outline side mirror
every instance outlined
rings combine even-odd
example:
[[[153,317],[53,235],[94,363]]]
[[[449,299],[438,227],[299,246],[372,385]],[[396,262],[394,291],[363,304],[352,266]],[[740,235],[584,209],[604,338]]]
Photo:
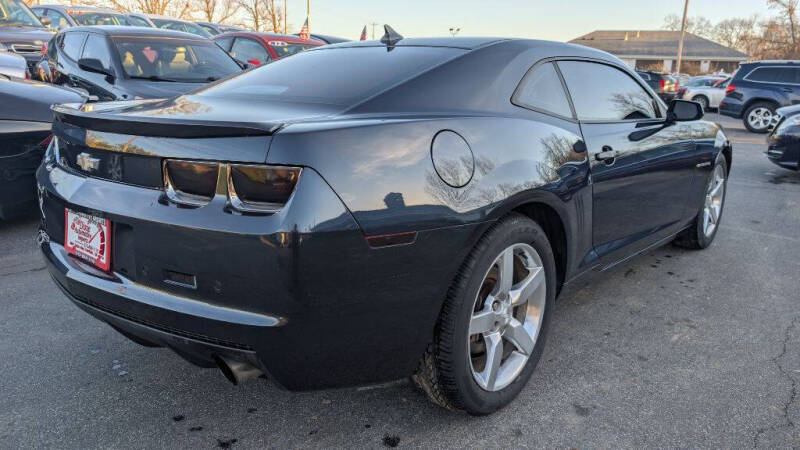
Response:
[[[78,61],[78,65],[80,69],[87,71],[101,74],[106,75],[109,82],[113,83],[115,76],[113,72],[109,69],[104,67],[101,61],[97,59],[93,58],[83,58]]]
[[[702,119],[704,112],[703,108],[699,103],[688,100],[676,100],[671,100],[667,113],[667,120],[671,122],[692,121]]]
[[[52,21],[50,18],[46,17],[40,17],[39,20],[43,26],[47,27],[51,27],[49,26],[52,25]]]

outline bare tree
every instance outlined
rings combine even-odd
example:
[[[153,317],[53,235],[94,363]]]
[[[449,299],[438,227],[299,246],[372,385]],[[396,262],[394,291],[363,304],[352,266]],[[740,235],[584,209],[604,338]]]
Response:
[[[695,35],[707,38],[711,36],[714,27],[711,21],[705,17],[699,16],[701,17],[691,17],[687,18],[686,31]],[[677,31],[681,31],[681,22],[682,18],[676,14],[670,14],[664,17],[664,22],[661,28],[668,30]]]
[[[711,39],[721,44],[737,50],[749,55],[756,54],[760,45],[761,36],[759,34],[759,19],[756,14],[748,18],[733,18],[722,20],[714,27]]]
[[[238,12],[240,7],[239,3],[232,0],[194,0],[196,7],[195,9],[201,11],[203,19],[209,22],[221,23],[225,23],[233,18]]]
[[[797,14],[798,0],[767,0],[767,4],[769,8],[778,12],[778,16],[769,20],[763,25],[762,46],[763,50],[771,57],[775,54],[780,54],[782,57],[794,59],[800,57],[800,36],[798,36],[798,18]]]
[[[190,18],[191,9],[191,3],[187,0],[106,0],[109,6],[122,12],[141,12],[147,14],[167,15],[179,18]]]
[[[244,17],[250,28],[256,31],[268,31],[277,33],[281,33],[283,29],[284,16],[282,12],[282,8],[276,4],[275,0],[237,0]]]

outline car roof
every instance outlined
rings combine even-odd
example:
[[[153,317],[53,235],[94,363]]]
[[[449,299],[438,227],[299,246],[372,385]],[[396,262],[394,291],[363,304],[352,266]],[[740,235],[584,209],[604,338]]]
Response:
[[[238,36],[243,37],[250,37],[259,39],[265,41],[277,41],[301,44],[306,43],[320,45],[325,45],[326,42],[315,39],[310,39],[304,40],[294,35],[287,35],[263,32],[245,31],[231,31],[222,33],[213,37],[213,39]]]
[[[206,38],[193,34],[175,30],[171,30],[159,28],[128,26],[115,26],[104,25],[100,26],[79,26],[66,29],[62,33],[79,31],[86,32],[90,32],[104,34],[110,36],[148,36],[171,37],[201,41],[206,41]]]
[[[35,5],[31,7],[31,9],[40,8],[46,8],[53,9],[66,12],[71,11],[88,11],[109,13],[119,15],[123,15],[125,14],[110,8],[85,5],[66,5],[48,4],[46,5]]]
[[[194,23],[190,21],[163,15],[150,14],[140,13],[136,13],[136,15],[143,16],[152,19],[166,20],[169,21],[185,23]]]

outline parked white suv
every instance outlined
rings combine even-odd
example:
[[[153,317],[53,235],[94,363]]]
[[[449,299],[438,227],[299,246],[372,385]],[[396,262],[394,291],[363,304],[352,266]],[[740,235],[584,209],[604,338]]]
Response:
[[[692,100],[701,104],[705,110],[711,108],[718,108],[720,101],[725,97],[725,90],[731,78],[705,77],[691,80],[686,86],[681,95],[680,98],[687,100]]]

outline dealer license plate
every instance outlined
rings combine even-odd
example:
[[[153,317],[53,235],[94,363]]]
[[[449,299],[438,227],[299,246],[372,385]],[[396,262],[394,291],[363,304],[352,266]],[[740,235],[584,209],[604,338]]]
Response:
[[[68,253],[92,264],[101,270],[106,271],[110,270],[111,228],[110,220],[86,214],[65,209],[65,248]]]

